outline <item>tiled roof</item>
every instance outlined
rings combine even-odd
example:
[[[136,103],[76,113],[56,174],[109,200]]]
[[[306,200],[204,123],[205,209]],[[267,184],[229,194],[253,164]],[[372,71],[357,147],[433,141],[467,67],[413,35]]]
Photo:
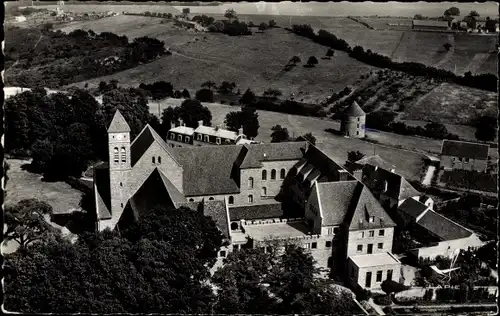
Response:
[[[436,235],[444,241],[448,240],[452,240],[464,238],[468,237],[473,233],[458,224],[439,214],[431,210],[430,209],[417,223],[417,224]]]
[[[322,224],[326,226],[337,225],[342,223],[348,211],[354,196],[355,190],[358,185],[358,181],[343,181],[341,182],[335,182],[317,183],[317,188],[321,204],[323,219]]]
[[[416,26],[431,26],[447,28],[448,27],[448,23],[447,21],[429,20],[413,20],[413,24]]]
[[[128,124],[123,116],[118,109],[116,111],[108,129],[108,133],[119,132],[130,132],[130,128]]]
[[[284,142],[280,143],[254,144],[243,145],[248,148],[248,152],[243,160],[241,164],[241,168],[257,168],[261,167],[263,161],[290,160],[299,160],[304,155],[301,149],[306,150],[306,142]]]
[[[397,174],[381,168],[367,164],[363,168],[362,180],[365,185],[376,194],[381,193],[398,200],[402,200],[406,198],[421,195],[418,191],[401,176]],[[387,182],[387,190],[384,192],[386,184]]]
[[[178,133],[185,135],[193,135],[195,130],[193,128],[185,126],[179,126],[172,128],[168,131]]]
[[[185,196],[212,195],[239,193],[239,188],[232,176],[233,163],[236,161],[242,149],[242,146],[230,145],[225,146],[205,146],[183,147],[170,148],[169,150],[172,155],[183,166],[183,192]]]
[[[229,215],[231,221],[235,221],[243,219],[248,220],[264,219],[271,218],[280,218],[283,214],[280,203],[273,203],[271,204],[264,204],[248,206],[232,207],[229,208]]]
[[[166,176],[165,174],[158,169],[154,169],[156,170],[152,172],[154,173],[156,171],[158,172],[170,198],[176,208],[179,207],[179,204],[184,203],[186,200],[185,196],[180,192],[178,190],[171,182]]]
[[[421,214],[427,210],[427,206],[416,200],[412,198],[407,198],[399,207],[399,211],[400,211],[406,214],[414,219],[418,218]]]
[[[154,131],[152,127],[148,123],[143,129],[140,133],[134,140],[131,145],[131,162],[132,168],[135,164],[143,155],[151,145],[155,141],[163,148],[165,152],[169,154],[173,157],[170,153],[170,149],[163,139]]]
[[[228,130],[220,128],[217,128],[209,126],[199,125],[194,131],[194,132],[206,135],[210,135],[212,136],[219,137],[227,139],[236,140],[238,133]]]
[[[219,228],[225,237],[228,238],[229,236],[229,219],[227,215],[225,201],[217,200],[212,201],[204,201],[203,206],[203,212],[205,216],[210,216]]]
[[[349,220],[350,220],[349,230],[369,229],[391,227],[397,226],[380,204],[367,187],[360,183],[355,194],[359,194],[359,197],[354,196],[354,205],[350,205],[354,210]],[[369,217],[374,216],[374,221],[369,223]]]
[[[317,182],[324,182],[339,181],[339,171],[344,170],[343,168],[316,147],[312,145],[309,145],[307,150],[304,155],[303,159],[300,160],[294,167],[297,171],[297,167],[302,169],[298,173],[303,175],[297,179],[301,181],[305,180],[301,177],[311,170],[310,176],[314,172],[315,178],[318,173],[313,170],[317,170],[320,173]]]
[[[110,214],[111,207],[111,202],[109,170],[109,165],[106,163],[101,163],[98,165],[94,166],[94,182],[96,187],[97,209],[98,215],[98,219],[111,219],[111,212]]]
[[[355,100],[350,106],[345,109],[342,113],[344,117],[358,117],[365,116],[366,114],[361,108],[357,102]]]
[[[395,166],[388,163],[378,155],[376,155],[372,156],[366,157],[357,161],[356,162],[357,165],[363,165],[367,164],[388,170],[395,169]]]
[[[489,145],[482,144],[470,142],[459,141],[447,140],[443,140],[441,155],[460,157],[466,158],[487,160],[489,152]]]

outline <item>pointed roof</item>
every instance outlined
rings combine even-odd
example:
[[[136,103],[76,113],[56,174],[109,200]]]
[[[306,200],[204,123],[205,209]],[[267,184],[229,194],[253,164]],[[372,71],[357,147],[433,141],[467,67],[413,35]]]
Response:
[[[366,114],[361,108],[357,102],[355,100],[352,104],[343,111],[343,115],[349,117],[356,117],[365,116]]]
[[[114,115],[110,125],[108,129],[108,133],[125,132],[130,132],[130,128],[128,124],[123,116],[119,110],[117,109]]]
[[[340,182],[335,182],[317,183],[317,188],[320,198],[323,217],[322,225],[327,226],[339,225],[343,222],[345,217],[347,214],[357,186],[358,186],[358,181],[342,181]]]
[[[349,223],[349,230],[370,229],[392,227],[397,226],[380,204],[367,187],[360,183],[361,186],[359,195],[354,197],[353,206],[354,210]],[[369,222],[369,216],[374,216],[374,222]]]
[[[408,181],[398,174],[379,167],[368,164],[365,164],[363,168],[362,182],[372,190],[375,194],[383,193],[387,196],[391,197],[400,201],[415,196],[419,196],[420,194]],[[387,189],[384,193],[386,182],[387,184]]]
[[[133,168],[135,164],[143,155],[152,144],[153,142],[157,142],[162,148],[165,152],[169,154],[172,159],[177,162],[178,166],[181,166],[176,159],[172,155],[167,144],[165,142],[148,123],[134,140],[131,145],[131,163]]]

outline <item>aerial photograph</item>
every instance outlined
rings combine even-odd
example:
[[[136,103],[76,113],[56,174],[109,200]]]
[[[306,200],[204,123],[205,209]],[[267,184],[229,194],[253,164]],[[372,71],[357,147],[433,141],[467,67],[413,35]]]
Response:
[[[492,315],[498,315],[498,112],[499,3],[493,2],[352,2],[44,1],[19,0],[5,2],[3,59],[4,107],[2,181],[4,222],[1,249],[3,260],[3,311],[21,313],[154,314]]]

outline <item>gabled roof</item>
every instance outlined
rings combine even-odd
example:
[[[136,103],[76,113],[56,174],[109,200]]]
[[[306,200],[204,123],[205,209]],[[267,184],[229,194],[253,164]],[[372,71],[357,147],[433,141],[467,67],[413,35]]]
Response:
[[[355,191],[358,185],[358,181],[343,181],[341,182],[335,182],[317,183],[317,188],[321,203],[321,207],[323,216],[322,225],[327,226],[340,225],[345,219],[354,196]]]
[[[161,147],[164,151],[172,157],[175,162],[177,160],[171,155],[170,150],[168,146],[165,142],[154,130],[148,123],[134,140],[131,145],[131,162],[132,168],[138,160],[142,157],[147,150],[153,143],[153,142],[157,142]],[[181,166],[180,164],[177,165]]]
[[[172,128],[168,131],[171,132],[173,132],[185,135],[193,135],[195,130],[193,128],[185,126],[179,126]]]
[[[108,133],[125,132],[130,132],[130,128],[128,124],[123,116],[118,109],[117,109],[115,113],[108,129]]]
[[[236,140],[238,133],[225,129],[208,126],[200,125],[193,131],[196,133],[218,137],[224,138],[227,139]]]
[[[299,161],[294,167],[295,170],[299,169],[301,170],[297,173],[302,175],[297,179],[304,182],[303,175],[309,176],[314,173],[314,178],[318,175],[317,171],[319,171],[319,175],[317,179],[318,182],[330,182],[339,180],[339,171],[345,170],[329,157],[316,147],[313,145],[309,145],[307,150],[303,156]],[[307,172],[311,172],[308,175]]]
[[[307,142],[283,142],[281,143],[251,144],[243,145],[249,149],[241,164],[241,168],[257,168],[261,167],[263,161],[292,160],[299,160],[303,155],[302,150],[306,150]]]
[[[427,206],[420,202],[412,198],[408,198],[399,206],[398,210],[416,220],[423,213],[427,210]]]
[[[237,159],[242,149],[242,146],[232,145],[226,145],[224,146],[206,146],[180,147],[170,148],[169,151],[172,155],[183,167],[183,192],[185,196],[214,195],[239,193],[239,188],[237,183],[232,176],[233,164]]]
[[[388,170],[391,171],[389,170],[395,169],[395,166],[388,163],[378,155],[373,155],[375,156],[371,156],[365,157],[355,162],[355,163],[359,165],[363,165],[367,164]]]
[[[448,240],[452,240],[464,238],[471,236],[472,232],[466,229],[458,224],[439,214],[431,210],[430,209],[417,223],[417,224],[436,235],[444,241]]]
[[[383,228],[397,226],[380,204],[367,187],[358,182],[359,184],[354,197],[353,203],[351,206],[353,210],[347,221],[349,225],[349,230],[353,230]],[[374,221],[370,222],[368,217],[374,217]]]
[[[357,102],[355,101],[343,111],[342,114],[345,117],[358,117],[365,116],[366,114],[361,108]]]
[[[460,157],[466,158],[487,160],[489,152],[489,145],[470,142],[459,141],[449,140],[443,140],[441,155]]]
[[[247,206],[233,207],[229,207],[229,215],[231,221],[237,221],[242,219],[247,220],[252,220],[274,218],[278,218],[284,215],[281,207],[281,203],[273,203],[271,204],[264,204]]]
[[[407,198],[420,195],[420,194],[408,181],[398,174],[379,167],[366,164],[363,168],[362,180],[365,185],[376,194],[382,193],[399,201]],[[386,185],[387,183],[387,190],[384,192]]]
[[[207,216],[211,217],[221,231],[223,235],[227,238],[229,238],[229,218],[227,217],[226,206],[225,200],[215,200],[213,201],[204,201],[202,205],[203,213],[206,217]]]

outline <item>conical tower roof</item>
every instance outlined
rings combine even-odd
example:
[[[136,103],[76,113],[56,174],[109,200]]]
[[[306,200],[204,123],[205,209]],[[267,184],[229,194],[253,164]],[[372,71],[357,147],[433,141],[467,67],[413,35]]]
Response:
[[[356,101],[355,100],[352,104],[343,111],[343,115],[346,117],[358,117],[366,115],[366,113],[364,112]]]
[[[111,123],[108,129],[108,133],[125,132],[130,132],[130,128],[128,124],[123,116],[117,108]]]

